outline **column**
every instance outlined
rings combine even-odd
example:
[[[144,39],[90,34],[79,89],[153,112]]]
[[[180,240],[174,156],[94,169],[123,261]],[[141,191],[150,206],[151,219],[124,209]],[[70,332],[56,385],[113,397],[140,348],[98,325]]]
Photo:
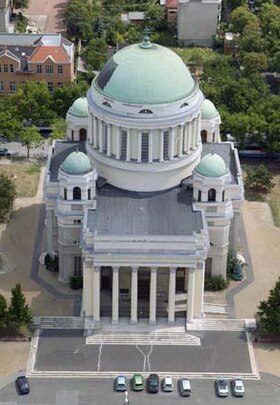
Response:
[[[192,122],[192,127],[191,127],[192,129],[191,142],[192,140],[191,145],[191,149],[194,150],[195,150],[196,136],[196,119],[193,119]]]
[[[100,152],[103,152],[103,128],[104,130],[103,125],[103,121],[99,120],[99,148]]]
[[[138,267],[133,267],[131,270],[131,324],[136,324],[137,322],[137,314],[138,294]]]
[[[119,267],[114,267],[112,268],[113,274],[113,280],[112,299],[112,324],[118,324],[119,320]]]
[[[189,268],[188,271],[188,284],[187,303],[187,322],[191,322],[193,321],[194,313],[194,305],[195,285],[195,269],[193,268]]]
[[[139,131],[137,137],[137,162],[140,163],[141,161],[141,156],[142,140],[142,135],[141,131]]]
[[[107,156],[110,157],[111,155],[111,124],[107,124]]]
[[[160,162],[163,162],[164,160],[164,156],[163,152],[164,146],[164,132],[161,128],[160,133],[160,141],[159,158]]]
[[[52,251],[53,249],[53,209],[48,208],[46,209],[47,223],[47,249],[48,251]]]
[[[170,136],[169,140],[170,138],[169,151],[169,158],[171,161],[174,157],[174,128],[170,128]]]
[[[185,132],[186,130],[185,134],[186,142],[186,153],[189,154],[190,152],[190,124],[188,121],[186,124]]]
[[[153,133],[154,132],[150,131],[149,136],[149,143],[148,158],[148,162],[151,163],[152,163],[153,159]]]
[[[196,273],[195,278],[195,296],[194,298],[195,302],[194,311],[194,315],[197,319],[203,317],[204,311],[204,284],[205,266],[205,262],[199,262],[197,265]]]
[[[239,211],[234,211],[234,215],[232,221],[233,230],[232,235],[232,244],[231,248],[232,252],[236,254],[237,252],[239,240],[240,225],[241,219],[241,212]]]
[[[149,324],[155,324],[156,322],[156,310],[157,290],[157,268],[151,268],[150,275],[150,300],[149,305],[150,303],[149,310]]]
[[[116,159],[120,159],[120,141],[121,127],[118,127],[118,130],[116,136]]]
[[[126,161],[130,161],[130,156],[131,146],[130,131],[131,130],[127,129],[127,140],[126,155]]]
[[[179,143],[179,152],[178,156],[181,157],[182,157],[183,153],[183,132],[184,128],[183,125],[180,125]]]
[[[176,268],[170,268],[169,271],[169,290],[168,309],[168,322],[169,324],[173,324],[175,319],[175,297],[176,289],[175,291],[176,285]]]
[[[98,266],[94,266],[93,275],[93,318],[94,322],[98,325],[100,322],[100,267]]]
[[[196,145],[200,145],[199,144],[201,140],[200,134],[201,132],[201,118],[200,113],[197,118],[197,128],[196,141]]]
[[[90,258],[85,257],[83,261],[83,278],[84,282],[83,295],[83,310],[85,314],[85,316],[92,316],[93,304],[92,300],[93,296],[93,281],[92,277],[93,273],[93,263],[91,258]]]
[[[93,147],[96,148],[97,148],[98,143],[97,136],[97,118],[93,117]]]

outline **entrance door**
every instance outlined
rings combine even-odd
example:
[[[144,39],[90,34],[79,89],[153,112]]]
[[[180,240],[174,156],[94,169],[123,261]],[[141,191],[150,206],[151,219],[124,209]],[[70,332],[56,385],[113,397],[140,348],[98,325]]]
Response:
[[[111,267],[103,266],[101,268],[101,290],[105,290],[110,291],[112,287],[112,271]]]
[[[139,279],[138,282],[138,299],[145,299],[149,300],[150,288],[150,280],[146,279]]]
[[[80,129],[79,133],[80,141],[86,141],[87,133],[86,129],[82,128],[83,129]]]

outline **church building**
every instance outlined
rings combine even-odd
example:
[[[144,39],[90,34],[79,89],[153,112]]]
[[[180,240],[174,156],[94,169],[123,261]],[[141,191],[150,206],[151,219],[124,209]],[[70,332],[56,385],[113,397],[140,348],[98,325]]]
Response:
[[[219,127],[221,122],[219,114],[212,102],[204,97],[197,82],[179,56],[165,47],[152,43],[146,34],[143,42],[123,48],[108,60],[93,81],[86,97],[76,100],[67,113],[67,132],[65,141],[54,141],[48,159],[45,183],[46,222],[48,251],[56,251],[59,258],[59,280],[67,283],[72,276],[83,276],[83,294],[81,314],[93,322],[95,329],[108,319],[116,325],[123,317],[133,325],[143,318],[152,325],[160,319],[172,324],[180,317],[189,322],[204,316],[204,278],[220,274],[225,278],[228,252],[237,251],[241,203],[244,199],[240,165],[237,151],[231,142],[221,142]]]

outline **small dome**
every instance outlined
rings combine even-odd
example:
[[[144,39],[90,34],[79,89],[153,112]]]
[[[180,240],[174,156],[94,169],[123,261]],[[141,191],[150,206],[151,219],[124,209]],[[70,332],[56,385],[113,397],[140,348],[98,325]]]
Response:
[[[92,82],[92,92],[96,90],[104,96],[127,103],[133,103],[145,105],[167,103],[173,102],[184,99],[192,94],[196,87],[196,83],[187,67],[179,56],[169,49],[159,45],[148,42],[144,43],[131,45],[124,48],[112,56],[106,63],[99,74]]]
[[[201,110],[201,118],[204,119],[210,119],[214,118],[218,116],[218,112],[216,108],[212,102],[210,101],[211,100],[205,99],[202,105]]]
[[[61,166],[61,169],[68,174],[72,174],[74,175],[86,173],[92,170],[92,165],[90,160],[86,154],[77,150],[77,151],[71,153],[64,161]]]
[[[196,168],[197,172],[202,175],[208,177],[217,177],[224,176],[227,172],[228,171],[225,163],[222,157],[217,154],[213,153],[209,153],[204,156],[203,157],[200,162]]]
[[[86,97],[81,97],[74,101],[74,102],[68,111],[72,116],[79,117],[88,117],[88,105]]]

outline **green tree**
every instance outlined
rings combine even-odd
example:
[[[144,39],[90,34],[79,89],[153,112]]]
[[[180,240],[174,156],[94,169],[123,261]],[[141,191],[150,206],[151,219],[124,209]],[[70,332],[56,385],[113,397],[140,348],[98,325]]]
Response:
[[[0,329],[6,326],[7,316],[7,304],[6,300],[4,296],[0,294]]]
[[[16,193],[15,186],[11,178],[4,174],[0,174],[0,221],[1,221],[5,220],[12,210],[15,197],[16,197]]]
[[[279,39],[280,35],[280,7],[276,5],[268,3],[264,3],[261,7],[259,15],[261,23],[261,25],[264,35],[266,35],[270,37],[275,37]]]
[[[14,9],[24,9],[28,8],[29,4],[29,0],[11,0],[10,5],[11,3],[12,14],[14,13]]]
[[[52,131],[50,139],[51,142],[56,139],[64,139],[66,133],[67,125],[65,119],[61,118],[59,118],[54,121],[51,126]]]
[[[258,23],[258,18],[251,12],[250,11],[247,5],[245,6],[246,5],[239,7],[235,8],[231,14],[230,22],[231,24],[231,28],[233,32],[242,34],[245,27],[249,24]]]
[[[162,29],[165,23],[165,17],[163,8],[160,5],[156,0],[151,0],[146,3],[145,7],[145,11],[144,15],[145,19],[145,23],[149,28],[153,30]]]
[[[26,303],[26,299],[22,291],[20,284],[16,284],[15,288],[12,289],[11,292],[12,293],[10,305],[8,309],[8,321],[9,325],[13,327],[19,332],[21,326],[28,326],[32,320],[31,311]]]
[[[244,69],[246,74],[249,75],[264,71],[267,69],[268,65],[268,60],[266,54],[264,53],[249,52],[244,55],[243,61]]]
[[[42,143],[43,139],[40,133],[38,128],[34,126],[30,126],[32,127],[26,127],[24,128],[20,137],[20,141],[22,145],[27,147],[27,157],[29,158],[30,153],[30,149],[38,147]]]
[[[88,69],[89,70],[98,70],[102,67],[106,60],[107,56],[107,46],[106,42],[104,38],[97,38],[90,40],[88,45],[84,51],[83,50],[82,56],[85,62]]]
[[[1,107],[0,110],[0,134],[8,140],[17,139],[20,133],[22,125],[21,124],[13,110],[8,107],[8,105],[6,110],[1,111]]]
[[[245,188],[262,192],[268,192],[274,187],[273,180],[273,176],[271,172],[263,165],[259,165],[257,168],[253,168],[247,167],[246,169]]]
[[[86,40],[92,36],[92,31],[91,10],[90,5],[88,0],[70,0],[67,4],[64,11],[64,20],[67,31],[68,34],[76,39]]]
[[[59,118],[65,118],[67,112],[75,100],[80,97],[85,95],[87,91],[88,87],[87,83],[82,81],[77,84],[69,84],[64,86],[60,88],[55,89],[52,100],[51,106],[52,110],[56,113]]]
[[[276,283],[274,288],[270,290],[269,299],[261,301],[258,307],[258,315],[260,318],[260,334],[268,336],[280,336],[280,277]]]

